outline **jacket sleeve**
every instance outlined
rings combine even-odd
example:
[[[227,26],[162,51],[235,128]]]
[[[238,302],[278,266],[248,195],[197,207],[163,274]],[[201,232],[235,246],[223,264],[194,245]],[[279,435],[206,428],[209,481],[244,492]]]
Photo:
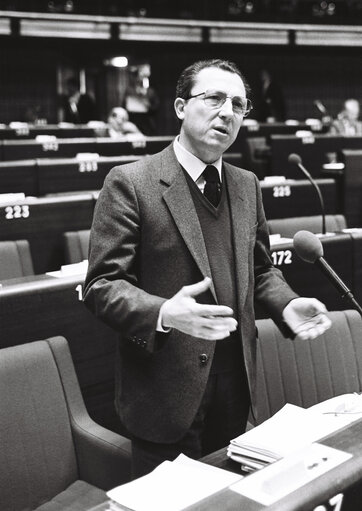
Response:
[[[258,179],[255,177],[256,194],[258,223],[254,253],[255,298],[270,315],[284,335],[288,337],[294,337],[293,333],[283,320],[282,313],[285,307],[290,301],[298,296],[290,287],[285,280],[281,271],[274,266],[271,258],[268,228],[263,208],[261,191]]]
[[[91,232],[89,254],[89,267],[85,282],[84,297],[84,303],[95,315],[117,331],[121,336],[123,340],[130,343],[141,352],[151,353],[158,348],[158,342],[165,334],[156,333],[157,320],[160,308],[165,299],[148,293],[139,287],[139,276],[137,270],[138,249],[140,244],[140,229],[141,217],[136,192],[129,173],[125,166],[113,168],[106,179],[96,205]]]

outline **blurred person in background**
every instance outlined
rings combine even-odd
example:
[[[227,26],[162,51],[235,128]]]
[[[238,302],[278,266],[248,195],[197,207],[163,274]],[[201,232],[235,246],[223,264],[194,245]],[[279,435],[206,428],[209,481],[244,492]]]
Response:
[[[111,138],[118,139],[126,137],[130,135],[135,135],[144,136],[135,124],[129,121],[129,116],[127,110],[122,107],[114,107],[110,112],[109,116],[107,121],[109,126],[108,133]]]
[[[272,77],[270,72],[266,69],[262,69],[260,73],[261,85],[260,121],[265,122],[283,122],[286,118],[286,109],[283,91],[280,86]]]
[[[84,124],[92,120],[98,119],[96,105],[94,99],[88,94],[81,93],[78,80],[74,77],[70,77],[66,82],[65,87],[65,93],[61,96],[60,111],[60,122],[67,122],[75,124]]]
[[[145,135],[150,136],[157,135],[156,120],[155,116],[159,108],[160,103],[159,98],[155,90],[151,87],[149,82],[150,78],[150,66],[145,64],[132,71],[131,70],[129,87],[127,89],[124,101],[124,105],[129,115],[130,120],[136,124]]]
[[[362,135],[362,122],[359,120],[360,108],[359,102],[355,99],[350,98],[345,101],[343,110],[338,114],[337,119],[332,122],[330,133],[336,135],[349,136]]]

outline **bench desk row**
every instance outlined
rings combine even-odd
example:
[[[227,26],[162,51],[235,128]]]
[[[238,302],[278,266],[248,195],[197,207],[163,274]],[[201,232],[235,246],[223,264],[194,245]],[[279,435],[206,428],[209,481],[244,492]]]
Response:
[[[174,137],[166,136],[158,137],[143,137],[138,139],[123,141],[115,140],[108,137],[92,138],[77,138],[61,139],[37,140],[8,140],[0,141],[0,160],[5,161],[42,158],[65,158],[74,157],[80,153],[96,153],[103,156],[115,156],[133,154],[143,155],[144,154],[153,154],[163,149],[172,141]]]

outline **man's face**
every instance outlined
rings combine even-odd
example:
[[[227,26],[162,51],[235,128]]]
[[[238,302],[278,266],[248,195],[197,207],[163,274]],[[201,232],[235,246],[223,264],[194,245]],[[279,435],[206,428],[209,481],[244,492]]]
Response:
[[[119,109],[114,109],[111,115],[109,120],[111,125],[116,129],[122,129],[123,125],[128,121],[128,116],[127,111],[122,108],[117,108]]]
[[[234,112],[231,99],[227,99],[223,105],[217,108],[207,106],[202,96],[185,100],[178,97],[175,102],[175,108],[178,118],[182,120],[180,136],[180,142],[186,149],[206,163],[214,162],[222,155],[235,140],[243,120],[243,116]],[[232,98],[246,98],[246,91],[242,80],[237,74],[213,67],[209,67],[200,71],[196,77],[195,83],[191,90],[190,96],[212,90],[221,92]]]
[[[346,115],[349,120],[354,121],[358,119],[359,115],[359,104],[357,101],[351,100],[350,101],[346,101],[345,105],[345,109]]]

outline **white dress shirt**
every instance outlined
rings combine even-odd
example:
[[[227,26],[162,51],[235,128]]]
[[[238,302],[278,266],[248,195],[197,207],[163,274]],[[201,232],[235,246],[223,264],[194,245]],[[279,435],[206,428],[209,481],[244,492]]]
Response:
[[[175,154],[177,159],[180,164],[186,171],[197,185],[202,192],[204,192],[205,180],[202,174],[208,164],[207,164],[191,153],[180,144],[178,136],[174,141],[173,145]],[[220,158],[209,164],[216,167],[219,174],[220,182],[222,182],[222,156]]]
[[[177,159],[180,164],[191,177],[203,194],[206,181],[203,176],[203,172],[208,164],[207,164],[191,153],[180,144],[179,140],[179,136],[177,136],[173,145],[175,154]],[[222,182],[222,156],[220,158],[209,164],[216,167],[219,174],[220,182]],[[158,318],[156,330],[160,332],[166,332],[170,331],[170,328],[166,329],[162,327],[162,305],[161,307]]]

